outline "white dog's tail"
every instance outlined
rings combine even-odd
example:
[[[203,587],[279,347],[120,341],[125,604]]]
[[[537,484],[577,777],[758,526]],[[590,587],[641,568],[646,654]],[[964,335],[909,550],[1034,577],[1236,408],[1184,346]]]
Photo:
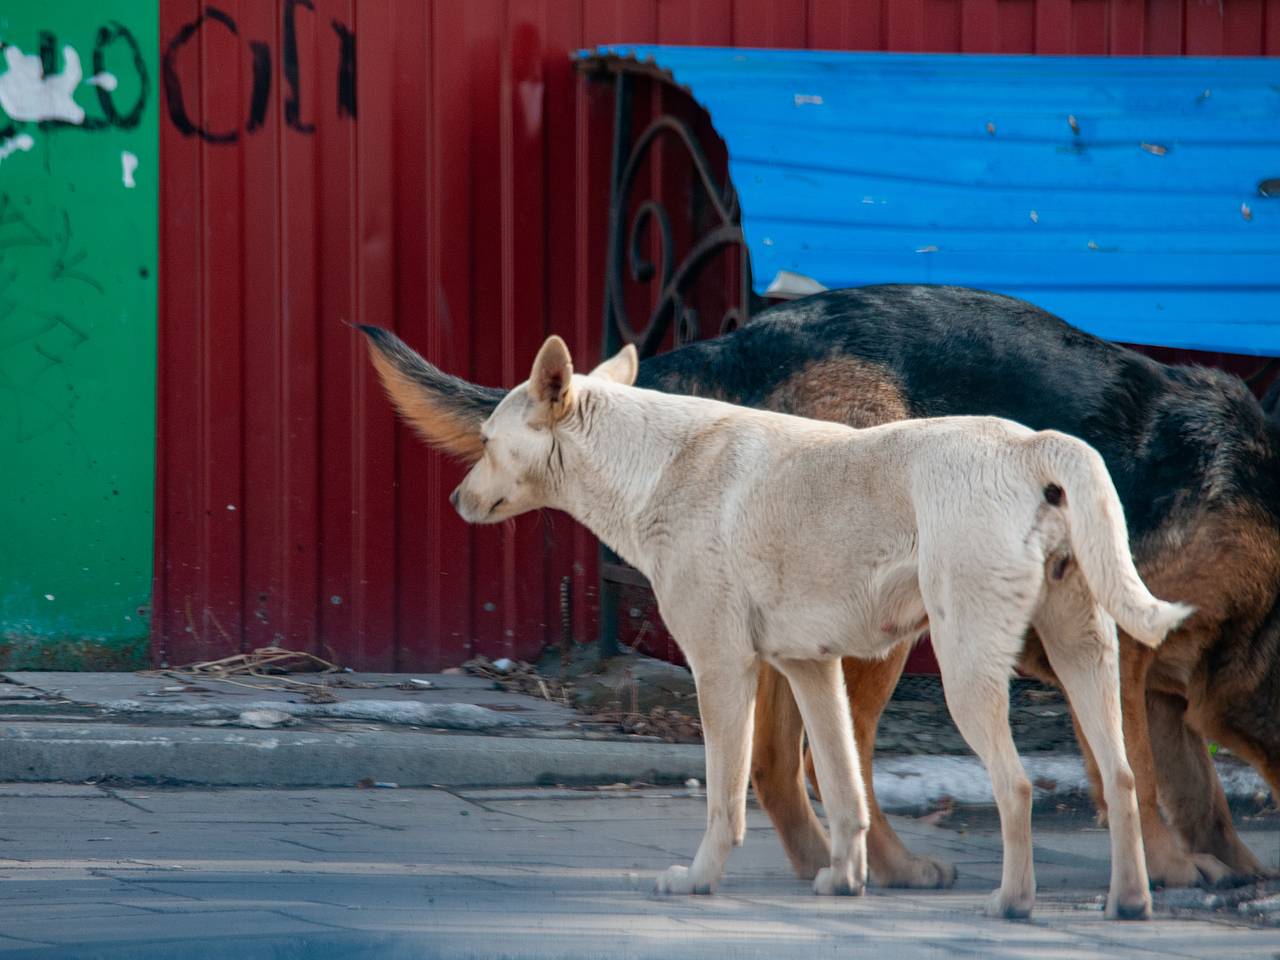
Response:
[[[1055,431],[1044,431],[1031,441],[1036,448],[1045,486],[1042,493],[1047,503],[1062,510],[1074,554],[1087,583],[1096,598],[1124,631],[1147,646],[1158,646],[1168,632],[1182,623],[1195,609],[1187,605],[1162,601],[1148,591],[1133,563],[1122,505],[1100,453],[1083,441]]]

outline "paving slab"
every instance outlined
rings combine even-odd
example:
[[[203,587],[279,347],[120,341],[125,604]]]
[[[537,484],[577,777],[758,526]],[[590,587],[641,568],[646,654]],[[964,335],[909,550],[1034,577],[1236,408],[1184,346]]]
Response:
[[[656,897],[653,876],[673,862],[688,863],[705,823],[705,800],[693,790],[395,790],[98,789],[100,797],[23,795],[24,786],[0,785],[9,841],[0,845],[0,956],[20,958],[360,958],[707,958],[728,956],[752,958],[1047,958],[1273,960],[1280,949],[1280,929],[1213,912],[1127,924],[1105,921],[1097,905],[1110,871],[1105,836],[1076,815],[1037,814],[1034,821],[1039,899],[1032,920],[1015,923],[984,918],[980,908],[998,874],[999,828],[978,818],[962,832],[910,817],[892,821],[915,851],[959,861],[960,881],[947,891],[872,890],[863,898],[818,898],[792,873],[766,817],[751,804],[745,845],[733,852],[719,892],[709,897]],[[1274,869],[1273,823],[1240,822],[1245,837]],[[325,834],[339,823],[352,845],[331,848]],[[270,840],[296,840],[315,849],[282,853]],[[243,831],[225,829],[238,809],[246,818]],[[110,849],[85,837],[114,836]]]

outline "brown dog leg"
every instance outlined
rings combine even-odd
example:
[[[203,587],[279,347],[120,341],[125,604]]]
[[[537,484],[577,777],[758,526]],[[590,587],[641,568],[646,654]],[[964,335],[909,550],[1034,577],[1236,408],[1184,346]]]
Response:
[[[803,754],[803,723],[787,681],[773,669],[762,664],[758,683],[752,771],[754,793],[776,828],[787,855],[798,875],[809,879],[830,862],[827,835],[810,802],[805,785],[805,770],[813,782],[812,760]],[[883,661],[843,660],[844,674],[853,717],[855,738],[871,819],[867,840],[871,882],[881,886],[932,888],[949,886],[955,882],[955,867],[913,854],[904,846],[876,802],[871,775],[876,727],[881,713],[898,680],[910,649],[905,645]]]
[[[1204,881],[1213,884],[1228,879],[1242,882],[1265,873],[1263,866],[1240,838],[1234,826],[1226,798],[1203,737],[1187,724],[1187,701],[1173,695],[1147,691],[1148,718],[1162,805],[1200,870]]]
[[[846,688],[853,717],[855,738],[871,819],[867,840],[869,869],[874,884],[885,887],[940,888],[952,886],[957,878],[954,865],[913,854],[908,850],[887,820],[875,797],[872,772],[878,720],[900,677],[910,650],[910,644],[904,644],[884,661],[864,661],[845,658],[843,662]]]
[[[771,819],[796,873],[802,878],[812,879],[820,869],[830,865],[830,850],[827,835],[812,806],[805,789],[803,755],[803,721],[789,685],[783,676],[770,666],[762,663],[759,668],[752,757],[752,783],[756,798]]]
[[[1207,880],[1213,882],[1230,872],[1212,857],[1197,857],[1188,853],[1179,838],[1162,817],[1158,796],[1164,789],[1164,781],[1158,781],[1145,691],[1147,674],[1154,657],[1153,651],[1120,633],[1122,715],[1126,755],[1135,778],[1143,840],[1150,882],[1154,887],[1190,887]],[[1048,684],[1059,685],[1038,637],[1029,635],[1021,664],[1022,668]],[[1165,716],[1151,721],[1158,724],[1161,765],[1166,768],[1165,779],[1182,777],[1186,758],[1179,737],[1174,753],[1166,755],[1167,725]],[[1100,821],[1106,821],[1106,808],[1095,763],[1072,712],[1076,737],[1082,751]],[[1183,784],[1188,800],[1203,806],[1205,794],[1195,795],[1203,786],[1188,782]],[[1201,762],[1198,756],[1192,765]]]
[[[872,882],[878,886],[934,889],[951,886],[956,880],[956,869],[950,864],[913,854],[905,847],[878,805],[874,790],[873,775],[874,746],[879,718],[897,683],[910,650],[907,645],[895,650],[885,661],[865,661],[848,658],[842,661],[846,690],[849,697],[859,761],[871,819],[867,838],[868,860]],[[819,794],[812,755],[806,750],[805,773],[815,792]]]
[[[1126,754],[1135,777],[1143,839],[1150,882],[1155,887],[1185,887],[1198,885],[1201,875],[1200,869],[1162,818],[1159,806],[1155,764],[1149,730],[1146,691],[1147,676],[1155,652],[1120,633],[1122,711]]]

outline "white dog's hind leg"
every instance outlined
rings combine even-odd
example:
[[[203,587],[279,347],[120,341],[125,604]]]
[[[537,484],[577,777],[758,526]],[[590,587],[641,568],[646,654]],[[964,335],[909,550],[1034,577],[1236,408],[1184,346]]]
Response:
[[[1036,888],[1032,858],[1030,822],[1032,787],[1021,764],[1010,732],[1008,687],[1016,652],[1021,646],[1023,630],[1013,633],[1007,625],[1000,625],[951,610],[945,620],[931,617],[933,643],[942,674],[947,705],[958,728],[988,770],[1000,816],[1003,848],[1002,886],[989,899],[985,912],[990,916],[1014,919],[1028,918],[1034,904]]]
[[[688,657],[694,675],[705,745],[707,774],[707,828],[691,867],[676,865],[659,874],[655,890],[662,894],[708,894],[713,892],[722,875],[727,857],[732,847],[741,844],[745,833],[746,797],[749,775],[757,669],[756,659],[728,657],[709,643],[712,651],[700,662]]]
[[[1051,587],[1034,623],[1050,661],[1067,694],[1075,716],[1099,767],[1107,808],[1113,868],[1105,916],[1114,919],[1148,919],[1151,915],[1151,902],[1134,779],[1125,753],[1121,717],[1118,663],[1118,644],[1114,622],[1088,592],[1078,572]]]
[[[814,892],[823,895],[862,895],[867,879],[866,835],[871,821],[859,767],[841,666],[838,660],[816,661],[787,660],[776,663],[790,684],[801,712],[815,763],[816,772],[831,835],[831,864],[818,872],[813,885]]]

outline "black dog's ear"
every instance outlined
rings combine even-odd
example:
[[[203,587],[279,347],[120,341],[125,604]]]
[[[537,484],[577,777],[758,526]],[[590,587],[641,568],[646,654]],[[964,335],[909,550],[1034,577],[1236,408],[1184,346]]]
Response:
[[[552,335],[544,343],[535,359],[529,380],[529,395],[534,404],[545,409],[549,421],[553,422],[562,418],[571,406],[573,390],[572,381],[573,370],[571,358],[566,343],[558,336]]]

